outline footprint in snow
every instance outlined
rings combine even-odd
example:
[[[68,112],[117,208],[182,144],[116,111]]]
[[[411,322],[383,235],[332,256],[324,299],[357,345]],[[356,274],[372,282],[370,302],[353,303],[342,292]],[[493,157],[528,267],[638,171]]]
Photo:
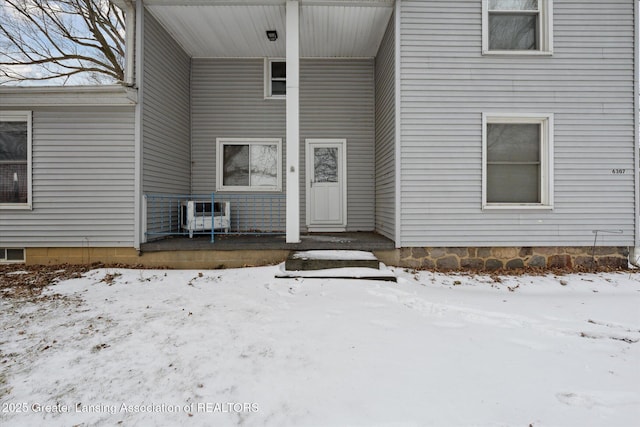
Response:
[[[569,406],[575,406],[580,407],[591,408],[598,404],[590,396],[573,393],[557,393],[556,397],[560,402],[565,404]]]
[[[605,391],[593,391],[589,393],[580,393],[570,392],[558,393],[554,396],[561,402],[569,406],[580,407],[590,409],[596,406],[602,406],[612,408],[622,406],[637,406],[640,402],[640,393],[636,392],[630,392],[620,391],[616,392],[609,390]]]

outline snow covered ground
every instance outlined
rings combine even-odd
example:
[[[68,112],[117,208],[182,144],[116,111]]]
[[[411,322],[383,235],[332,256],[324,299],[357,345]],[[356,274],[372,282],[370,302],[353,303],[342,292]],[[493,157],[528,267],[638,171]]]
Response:
[[[47,297],[37,302],[0,299],[0,424],[4,426],[137,425],[195,426],[637,426],[640,415],[640,273],[616,273],[500,277],[439,274],[398,270],[399,283],[330,279],[275,279],[276,266],[226,270],[183,271],[94,269],[80,279],[67,280],[49,288]]]

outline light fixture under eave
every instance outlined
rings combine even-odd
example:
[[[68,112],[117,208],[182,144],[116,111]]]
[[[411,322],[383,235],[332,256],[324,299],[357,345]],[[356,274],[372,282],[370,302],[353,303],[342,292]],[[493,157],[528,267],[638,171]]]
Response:
[[[266,33],[268,40],[274,42],[272,41],[276,41],[278,37],[277,31],[275,30],[267,30]]]

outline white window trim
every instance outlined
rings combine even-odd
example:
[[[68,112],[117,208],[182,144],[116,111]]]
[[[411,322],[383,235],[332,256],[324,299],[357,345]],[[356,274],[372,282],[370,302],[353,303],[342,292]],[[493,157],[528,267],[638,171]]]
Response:
[[[265,58],[264,65],[264,99],[274,99],[285,100],[287,95],[272,95],[272,77],[271,73],[272,69],[271,64],[274,62],[286,62],[286,58]]]
[[[233,191],[238,192],[282,192],[282,138],[216,138],[216,191],[225,192]],[[223,186],[223,145],[248,145],[246,144],[277,145],[277,185],[270,187],[265,186],[261,187],[241,186]]]
[[[482,118],[482,210],[552,210],[554,203],[554,119],[553,113],[483,113]],[[532,124],[541,124],[540,154],[541,168],[541,203],[487,203],[487,124],[493,123]]]
[[[489,50],[489,8],[488,4],[489,0],[482,0],[482,55],[533,56],[549,56],[553,55],[553,0],[539,0],[540,14],[538,33],[539,31],[539,50]]]
[[[8,247],[6,248],[0,248],[0,264],[14,264],[25,263],[26,259],[26,252],[24,248],[18,248]],[[8,260],[6,257],[6,251],[9,250],[15,250],[22,250],[22,259],[18,260]]]
[[[25,121],[27,124],[27,197],[27,203],[0,203],[0,210],[32,210],[32,111],[0,111],[0,121]]]

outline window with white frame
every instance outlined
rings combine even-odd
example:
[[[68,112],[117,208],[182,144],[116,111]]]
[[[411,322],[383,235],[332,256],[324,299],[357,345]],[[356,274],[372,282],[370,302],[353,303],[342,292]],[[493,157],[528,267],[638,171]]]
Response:
[[[25,261],[25,253],[24,249],[10,248],[0,248],[0,263],[19,263]]]
[[[483,114],[483,208],[552,208],[553,202],[553,114],[516,115],[512,114]]]
[[[482,37],[484,54],[552,54],[553,0],[482,0],[483,10],[483,16]]]
[[[1,111],[0,116],[0,209],[25,208],[30,208],[31,204],[31,112],[23,111]]]
[[[265,98],[286,99],[286,62],[283,60],[268,59],[265,63]]]
[[[255,139],[225,138],[218,138],[216,143],[217,153],[217,191],[281,191],[282,186],[281,169],[281,150],[282,140],[278,138]]]

